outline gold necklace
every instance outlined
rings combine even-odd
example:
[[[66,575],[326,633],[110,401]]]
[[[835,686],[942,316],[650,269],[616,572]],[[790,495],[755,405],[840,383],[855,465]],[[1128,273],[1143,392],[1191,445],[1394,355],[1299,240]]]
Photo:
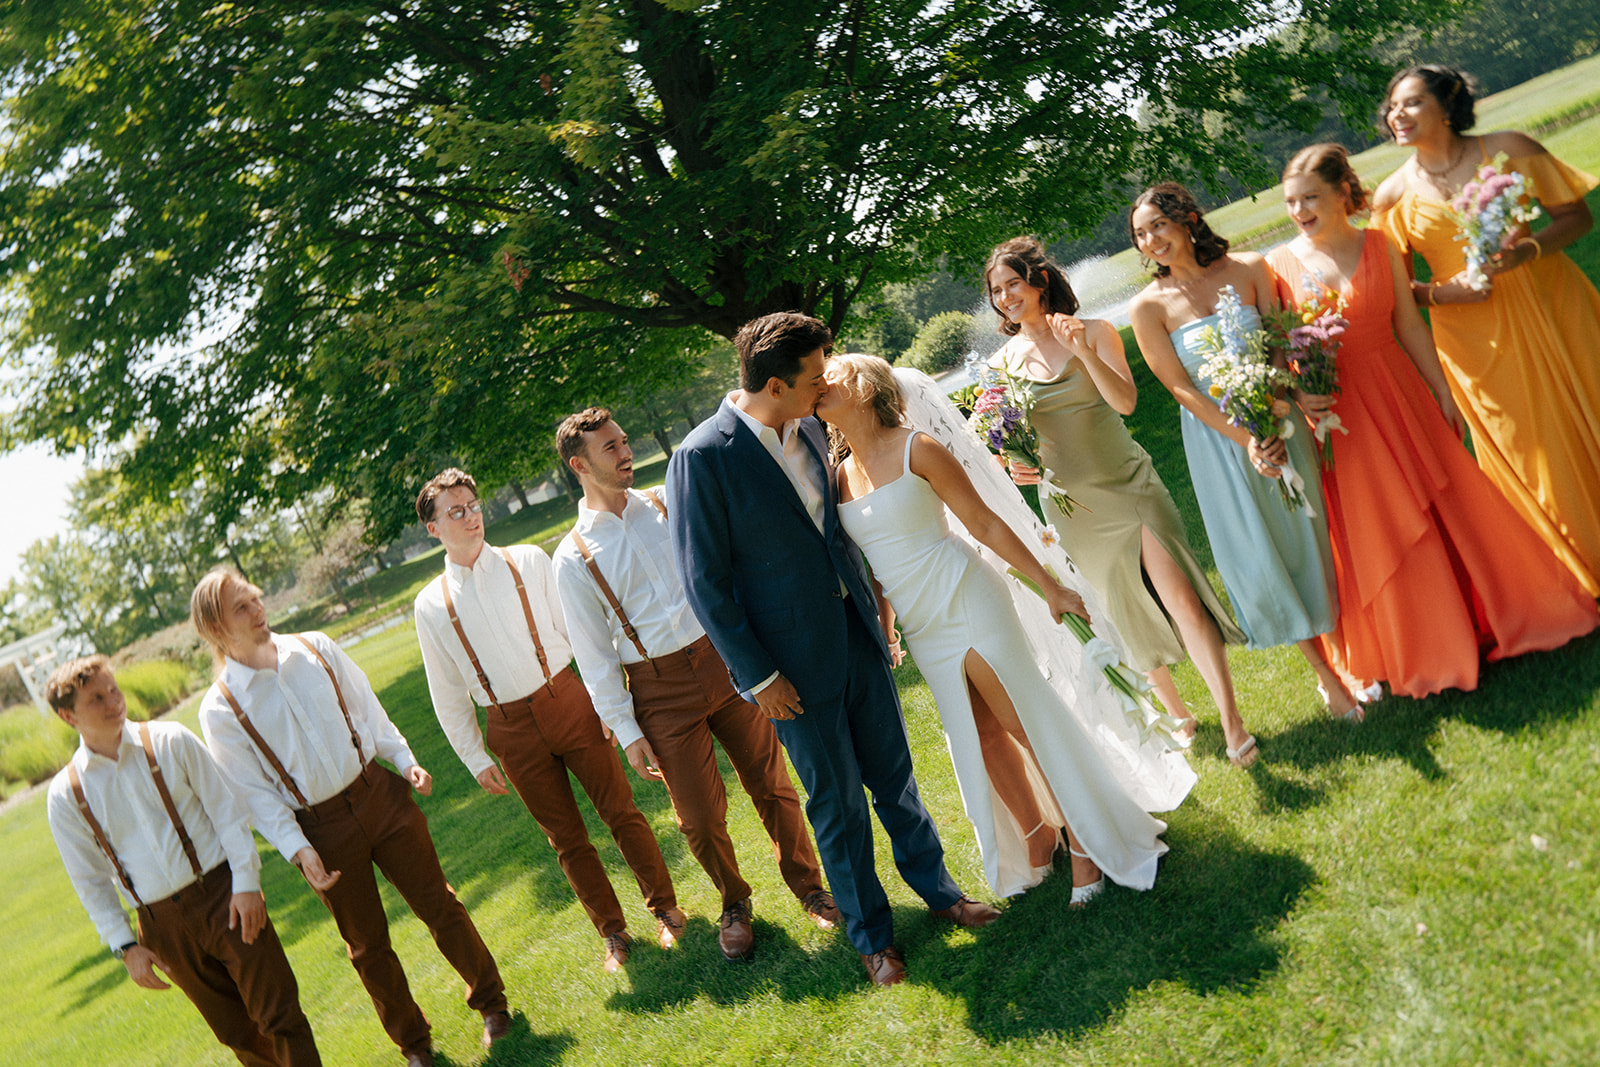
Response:
[[[1413,157],[1418,168],[1431,178],[1436,185],[1441,184],[1441,180],[1458,166],[1465,154],[1467,143],[1465,138],[1460,138],[1458,150],[1453,158],[1444,168],[1436,171],[1428,167],[1421,162],[1420,153]]]

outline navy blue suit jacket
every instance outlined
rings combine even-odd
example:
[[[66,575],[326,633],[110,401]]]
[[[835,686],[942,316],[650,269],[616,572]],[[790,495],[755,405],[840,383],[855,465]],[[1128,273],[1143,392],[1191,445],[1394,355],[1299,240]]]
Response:
[[[736,689],[751,701],[750,690],[778,670],[795,686],[803,704],[836,699],[844,692],[848,669],[846,610],[858,611],[887,659],[888,654],[861,554],[838,524],[833,469],[827,462],[826,434],[815,416],[802,419],[797,429],[824,473],[824,529],[819,531],[785,472],[725,400],[715,415],[693,430],[670,459],[666,484],[671,506],[673,546],[689,603],[728,667]],[[840,579],[850,596],[841,595]]]

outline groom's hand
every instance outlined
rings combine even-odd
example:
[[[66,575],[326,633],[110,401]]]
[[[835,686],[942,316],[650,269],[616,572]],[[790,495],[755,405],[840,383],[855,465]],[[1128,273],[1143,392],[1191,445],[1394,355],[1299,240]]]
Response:
[[[785,676],[779,674],[768,686],[755,695],[757,703],[763,714],[774,720],[789,720],[804,712],[797,691]]]

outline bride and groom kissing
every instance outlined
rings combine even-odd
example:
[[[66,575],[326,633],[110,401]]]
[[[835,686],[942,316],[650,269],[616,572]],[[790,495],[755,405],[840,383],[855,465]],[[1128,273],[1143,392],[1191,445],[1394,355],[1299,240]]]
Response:
[[[874,983],[894,984],[905,976],[887,896],[876,873],[866,791],[890,839],[899,873],[935,914],[964,926],[986,926],[1001,913],[964,895],[948,872],[934,823],[920,797],[892,670],[896,608],[938,704],[991,885],[1008,896],[1044,877],[1063,828],[1073,855],[1074,901],[1085,901],[1104,884],[1100,871],[1135,889],[1152,884],[1164,826],[1117,780],[1033,661],[1021,626],[998,577],[948,530],[945,505],[976,538],[1046,589],[1051,609],[1083,612],[1082,600],[1059,583],[982,501],[944,445],[900,425],[898,393],[882,362],[847,355],[830,362],[831,332],[820,320],[796,313],[774,313],[748,323],[736,335],[741,387],[673,453],[666,476],[673,545],[690,604],[729,669],[735,688],[771,718],[808,795],[806,810],[847,931]],[[859,445],[839,479],[818,413]],[[891,488],[914,495],[880,508],[864,497]],[[856,541],[876,543],[870,578]]]

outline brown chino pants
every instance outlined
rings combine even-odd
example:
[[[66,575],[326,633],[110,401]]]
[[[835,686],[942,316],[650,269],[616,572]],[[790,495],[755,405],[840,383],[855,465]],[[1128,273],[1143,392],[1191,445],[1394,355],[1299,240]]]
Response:
[[[239,931],[228,928],[233,876],[225,862],[185,889],[138,909],[139,942],[167,966],[167,976],[193,1002],[217,1038],[247,1067],[320,1067],[321,1062],[309,1022],[299,1004],[297,983],[270,918],[251,945],[244,944]]]
[[[441,953],[468,985],[467,1005],[480,1012],[506,1011],[504,986],[495,961],[444,876],[424,817],[404,777],[370,762],[352,784],[336,796],[296,813],[299,823],[329,872],[340,871],[339,881],[319,895],[333,915],[356,972],[371,997],[384,1030],[403,1052],[430,1046],[430,1025],[412,996],[400,962],[391,945],[388,925],[374,870],[375,865],[429,930]]]
[[[646,819],[636,806],[618,752],[605,736],[589,695],[570,666],[553,676],[553,686],[542,686],[532,695],[488,710],[487,746],[500,760],[507,777],[549,841],[575,894],[602,936],[621,933],[627,925],[623,914],[574,797],[567,772],[574,774],[614,838],[633,873],[648,908],[655,913],[677,905],[668,867]]]
[[[750,887],[740,874],[726,823],[727,798],[712,742],[713,736],[721,743],[765,826],[784,881],[798,899],[823,888],[823,877],[775,729],[758,707],[743,700],[731,685],[726,667],[706,636],[681,649],[643,662],[624,665],[639,727],[654,752],[677,817],[691,851],[719,891],[724,908],[751,895]]]

